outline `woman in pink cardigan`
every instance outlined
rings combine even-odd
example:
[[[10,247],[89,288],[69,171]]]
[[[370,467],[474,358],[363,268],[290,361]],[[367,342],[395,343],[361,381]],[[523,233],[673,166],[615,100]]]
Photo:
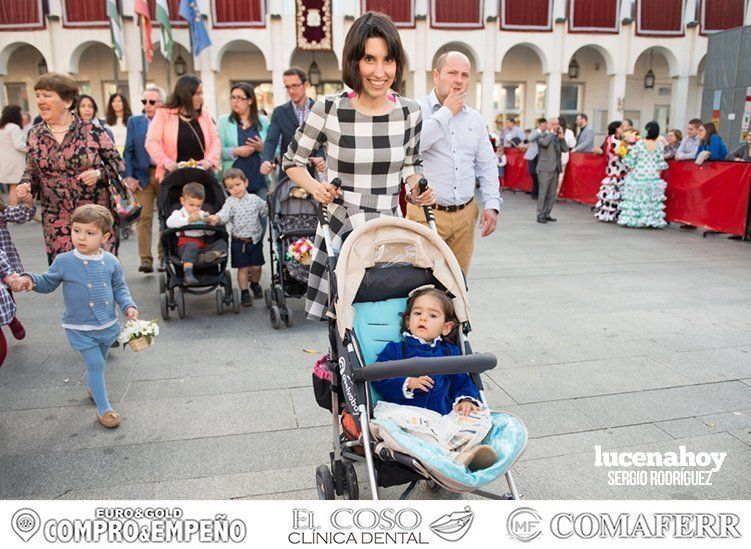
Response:
[[[194,160],[204,169],[217,170],[221,165],[221,143],[216,126],[207,111],[203,106],[203,90],[201,81],[195,75],[185,74],[177,80],[172,94],[162,108],[158,109],[149,127],[145,143],[145,147],[156,167],[156,176],[160,182],[167,173],[176,170],[179,162]]]

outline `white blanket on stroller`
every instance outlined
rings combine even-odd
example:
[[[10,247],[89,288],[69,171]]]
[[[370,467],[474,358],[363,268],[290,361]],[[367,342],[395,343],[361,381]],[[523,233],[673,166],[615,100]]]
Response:
[[[484,404],[479,411],[471,413],[465,416],[453,411],[445,416],[432,410],[406,405],[395,404],[381,400],[377,404],[374,410],[374,419],[379,420],[385,420],[390,421],[409,433],[427,442],[436,444],[453,458],[479,444],[484,440],[492,426],[490,410]]]

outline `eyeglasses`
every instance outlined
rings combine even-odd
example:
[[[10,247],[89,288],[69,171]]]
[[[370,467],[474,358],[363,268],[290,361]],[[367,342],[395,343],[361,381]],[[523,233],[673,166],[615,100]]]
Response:
[[[230,97],[231,100],[241,101],[245,101],[249,100],[249,98],[244,96],[232,95]]]
[[[284,86],[286,90],[295,89],[296,89],[303,86],[305,84],[301,83],[297,83],[299,84],[286,85]]]
[[[147,104],[153,106],[157,104],[159,102],[156,100],[151,100],[141,99],[141,102],[145,107]]]

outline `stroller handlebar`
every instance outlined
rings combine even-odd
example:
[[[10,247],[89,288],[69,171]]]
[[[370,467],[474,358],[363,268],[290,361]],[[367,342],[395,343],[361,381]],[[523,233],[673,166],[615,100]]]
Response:
[[[163,236],[191,230],[200,230],[220,235],[229,236],[224,225],[193,224],[188,225],[176,228],[165,228],[162,232]]]
[[[437,374],[481,373],[495,368],[497,364],[497,357],[491,353],[474,353],[469,355],[438,357],[420,357],[376,363],[353,371],[354,382],[377,381],[397,377],[419,377],[424,375]]]

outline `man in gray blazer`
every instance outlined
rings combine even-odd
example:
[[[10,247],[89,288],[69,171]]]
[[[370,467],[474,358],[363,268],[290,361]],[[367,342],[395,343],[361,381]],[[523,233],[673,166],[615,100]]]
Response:
[[[550,118],[548,122],[548,130],[541,133],[537,138],[538,151],[537,166],[536,170],[538,175],[539,187],[537,206],[537,223],[544,223],[557,221],[550,214],[555,203],[557,190],[558,178],[561,171],[561,152],[568,152],[569,148],[565,141],[563,131],[559,124],[558,118]]]
[[[591,153],[594,149],[595,132],[588,124],[588,118],[586,114],[581,113],[576,116],[576,124],[579,128],[579,132],[575,148],[573,150],[577,152]]]

